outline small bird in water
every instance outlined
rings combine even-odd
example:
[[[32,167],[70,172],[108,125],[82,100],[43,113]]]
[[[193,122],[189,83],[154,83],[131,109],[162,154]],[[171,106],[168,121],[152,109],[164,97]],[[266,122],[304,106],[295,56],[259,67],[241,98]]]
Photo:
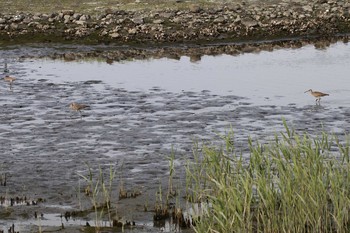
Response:
[[[82,116],[81,110],[82,110],[86,108],[90,108],[89,107],[88,105],[80,104],[74,102],[69,105],[70,109],[75,110],[73,111],[78,111],[80,114],[82,118]]]
[[[9,82],[10,88],[12,91],[12,84],[16,79],[17,78],[13,77],[7,75],[4,77],[4,81]]]
[[[17,78],[13,77],[6,75],[4,78],[5,81],[10,83],[10,86],[16,79]]]
[[[311,92],[309,93],[316,98],[316,104],[317,102],[320,103],[320,101],[321,97],[328,96],[330,95],[328,94],[317,91],[314,91],[311,89],[308,90],[303,93]]]

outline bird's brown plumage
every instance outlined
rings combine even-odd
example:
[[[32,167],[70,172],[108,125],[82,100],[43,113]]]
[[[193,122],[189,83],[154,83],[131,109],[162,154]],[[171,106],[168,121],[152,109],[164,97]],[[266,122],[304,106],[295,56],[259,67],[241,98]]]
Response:
[[[80,104],[74,102],[70,104],[69,107],[73,110],[78,111],[80,112],[81,110],[89,107],[88,105]]]
[[[11,85],[16,79],[17,78],[13,77],[6,75],[4,78],[5,81],[10,83]]]
[[[316,103],[317,101],[319,102],[321,98],[321,97],[328,96],[329,96],[329,94],[317,91],[314,91],[311,89],[308,90],[303,93],[310,92],[310,94],[316,98]]]

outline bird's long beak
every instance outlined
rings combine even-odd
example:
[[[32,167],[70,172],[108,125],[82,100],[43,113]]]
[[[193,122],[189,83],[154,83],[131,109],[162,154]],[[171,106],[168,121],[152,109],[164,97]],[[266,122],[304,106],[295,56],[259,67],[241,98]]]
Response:
[[[306,93],[310,91],[311,90],[308,90],[303,93]]]

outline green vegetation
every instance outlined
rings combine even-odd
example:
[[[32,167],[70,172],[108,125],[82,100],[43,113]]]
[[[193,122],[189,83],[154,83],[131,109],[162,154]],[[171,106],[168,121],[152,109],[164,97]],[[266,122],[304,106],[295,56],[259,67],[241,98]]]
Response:
[[[306,133],[300,134],[288,128],[284,120],[285,132],[275,136],[269,143],[262,144],[248,140],[250,158],[237,152],[234,143],[234,135],[232,130],[226,135],[222,137],[223,142],[222,146],[204,144],[200,147],[197,142],[193,148],[194,158],[190,160],[186,166],[186,210],[182,209],[179,191],[174,191],[173,177],[175,173],[175,153],[173,149],[169,158],[169,175],[167,193],[160,184],[156,197],[154,210],[154,222],[163,221],[168,219],[178,227],[189,227],[191,223],[195,232],[322,232],[348,232],[350,228],[350,156],[350,137],[345,137],[347,142],[341,143],[338,137],[324,133],[317,137],[313,137]],[[111,215],[111,204],[112,184],[116,173],[112,166],[109,170],[109,174],[104,174],[100,167],[96,178],[89,166],[88,176],[79,175],[87,182],[88,190],[84,192],[90,197],[95,213],[95,228],[88,229],[99,233],[102,229],[103,218],[108,217],[109,229],[120,227],[123,229],[124,224]],[[129,194],[123,189],[126,194],[122,198],[137,197]],[[168,205],[176,199],[175,206]],[[147,203],[144,210],[148,211]]]
[[[111,214],[111,204],[112,184],[116,174],[116,170],[110,165],[109,173],[107,177],[108,181],[106,183],[105,175],[100,166],[99,171],[97,177],[93,172],[90,166],[87,166],[89,173],[87,177],[81,174],[77,174],[87,182],[87,187],[85,190],[85,194],[90,197],[91,202],[93,209],[95,213],[95,220],[96,232],[100,232],[100,229],[103,223],[103,216],[106,215],[108,216],[108,221],[111,228],[113,221]]]
[[[299,134],[288,128],[284,122],[286,131],[266,145],[249,141],[250,151],[250,158],[244,158],[241,154],[237,154],[233,141],[233,132],[223,137],[225,144],[221,147],[206,145],[194,149],[195,162],[187,164],[187,196],[193,201],[198,202],[197,206],[201,206],[200,220],[193,216],[195,232],[337,232],[350,232],[350,188],[349,137],[343,145],[336,136],[331,136],[325,133],[315,138],[307,134]]]

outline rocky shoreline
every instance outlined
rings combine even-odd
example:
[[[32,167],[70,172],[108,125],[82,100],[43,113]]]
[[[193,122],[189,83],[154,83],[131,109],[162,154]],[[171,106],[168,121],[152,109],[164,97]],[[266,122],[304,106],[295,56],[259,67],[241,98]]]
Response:
[[[52,13],[31,13],[19,12],[15,14],[0,13],[0,43],[12,42],[16,43],[23,42],[56,42],[69,41],[87,43],[148,44],[224,42],[233,42],[251,40],[277,39],[291,37],[330,37],[341,34],[346,34],[350,32],[350,2],[343,0],[316,0],[312,1],[282,1],[277,3],[265,2],[241,2],[226,4],[221,4],[214,8],[208,8],[195,4],[189,5],[188,10],[175,10],[171,9],[146,11],[130,11],[106,9],[103,13],[93,15],[80,13],[73,10],[68,10]]]

